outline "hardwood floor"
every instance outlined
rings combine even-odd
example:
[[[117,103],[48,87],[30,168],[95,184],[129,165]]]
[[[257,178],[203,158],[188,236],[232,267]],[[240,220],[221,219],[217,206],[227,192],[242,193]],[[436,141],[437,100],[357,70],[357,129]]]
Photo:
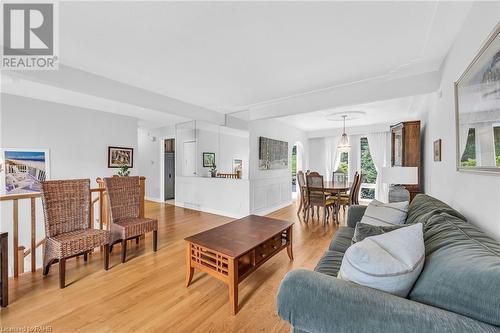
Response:
[[[159,251],[153,254],[151,234],[137,246],[134,241],[128,244],[128,262],[120,265],[120,245],[116,246],[110,257],[110,271],[103,271],[101,254],[97,252],[85,264],[83,258],[68,260],[66,267],[67,288],[60,290],[58,286],[57,264],[53,266],[48,276],[44,278],[41,272],[23,274],[17,279],[10,279],[10,306],[0,310],[0,328],[19,327],[50,326],[53,332],[161,332],[290,332],[290,326],[277,316],[275,303],[278,286],[283,277],[288,271],[298,268],[313,269],[337,229],[331,222],[325,227],[316,218],[305,225],[296,217],[297,205],[292,205],[268,215],[276,218],[295,221],[294,230],[294,260],[290,261],[285,250],[276,255],[239,285],[239,312],[235,317],[229,314],[227,285],[197,270],[189,288],[185,288],[185,248],[184,237],[228,222],[234,219],[163,204],[146,202],[146,216],[159,218]]]

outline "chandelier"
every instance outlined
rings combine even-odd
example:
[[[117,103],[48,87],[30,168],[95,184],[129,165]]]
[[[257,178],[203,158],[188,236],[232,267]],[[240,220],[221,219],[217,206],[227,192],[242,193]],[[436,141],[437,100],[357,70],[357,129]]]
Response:
[[[342,152],[349,152],[351,149],[351,144],[350,146],[349,141],[345,128],[345,124],[347,116],[348,115],[342,115],[343,121],[343,133],[340,140],[339,144],[337,146],[337,151]]]

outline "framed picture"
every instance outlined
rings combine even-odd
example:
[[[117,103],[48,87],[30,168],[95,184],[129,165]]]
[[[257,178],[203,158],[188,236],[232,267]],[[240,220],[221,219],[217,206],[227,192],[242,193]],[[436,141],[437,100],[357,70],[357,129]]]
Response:
[[[233,168],[233,172],[235,173],[240,172],[241,174],[242,170],[242,160],[240,159],[235,158],[234,157],[232,166]]]
[[[262,170],[285,169],[288,168],[288,142],[277,140],[272,139],[264,137],[259,137],[259,169]]]
[[[119,168],[125,165],[129,167],[129,168],[133,168],[133,148],[120,147],[116,147],[108,146],[108,168]]]
[[[211,167],[215,166],[215,153],[207,152],[203,152],[203,167]]]
[[[455,85],[456,130],[457,132],[456,155],[457,171],[465,171],[500,174],[500,39],[500,23],[497,26]]]
[[[439,140],[434,141],[433,147],[433,151],[434,161],[441,161],[441,144],[442,140],[441,139],[437,139]]]
[[[30,149],[6,148],[1,150],[3,163],[0,164],[1,184],[1,193],[7,195],[31,193],[41,192],[41,182],[50,179],[50,170],[49,149]]]

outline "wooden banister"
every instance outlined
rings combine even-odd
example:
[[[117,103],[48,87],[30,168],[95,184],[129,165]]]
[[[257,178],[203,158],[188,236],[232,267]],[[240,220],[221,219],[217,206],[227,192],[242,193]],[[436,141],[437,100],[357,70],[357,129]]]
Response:
[[[0,278],[0,306],[5,308],[8,304],[8,233],[0,233],[0,269],[1,273]]]

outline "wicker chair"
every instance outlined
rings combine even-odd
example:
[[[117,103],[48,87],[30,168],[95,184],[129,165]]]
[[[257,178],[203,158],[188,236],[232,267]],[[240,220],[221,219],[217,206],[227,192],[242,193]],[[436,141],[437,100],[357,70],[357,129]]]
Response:
[[[158,221],[154,219],[139,217],[140,205],[140,181],[139,177],[112,177],[110,178],[104,178],[111,215],[110,225],[111,237],[111,250],[114,243],[121,242],[122,247],[121,258],[123,264],[126,260],[127,240],[134,239],[138,240],[139,237],[149,232],[153,232],[153,250],[157,252],[157,239]]]
[[[319,217],[319,207],[324,207],[324,225],[326,225],[328,218],[330,214],[330,208],[333,208],[335,204],[335,200],[334,200],[325,192],[324,187],[323,176],[317,176],[309,174],[306,178],[307,182],[307,205],[306,218],[305,220],[307,224],[309,215],[308,213],[309,209],[312,209],[314,214],[314,207],[317,207],[318,211],[318,219]]]
[[[41,183],[46,236],[43,263],[43,276],[47,275],[52,264],[59,261],[59,268],[60,288],[65,288],[65,267],[66,259],[84,254],[84,261],[87,261],[87,254],[97,247],[104,246],[104,267],[107,271],[109,264],[109,251],[110,235],[109,231],[89,228],[90,192],[90,179],[79,179],[77,180],[65,180],[45,181]]]

